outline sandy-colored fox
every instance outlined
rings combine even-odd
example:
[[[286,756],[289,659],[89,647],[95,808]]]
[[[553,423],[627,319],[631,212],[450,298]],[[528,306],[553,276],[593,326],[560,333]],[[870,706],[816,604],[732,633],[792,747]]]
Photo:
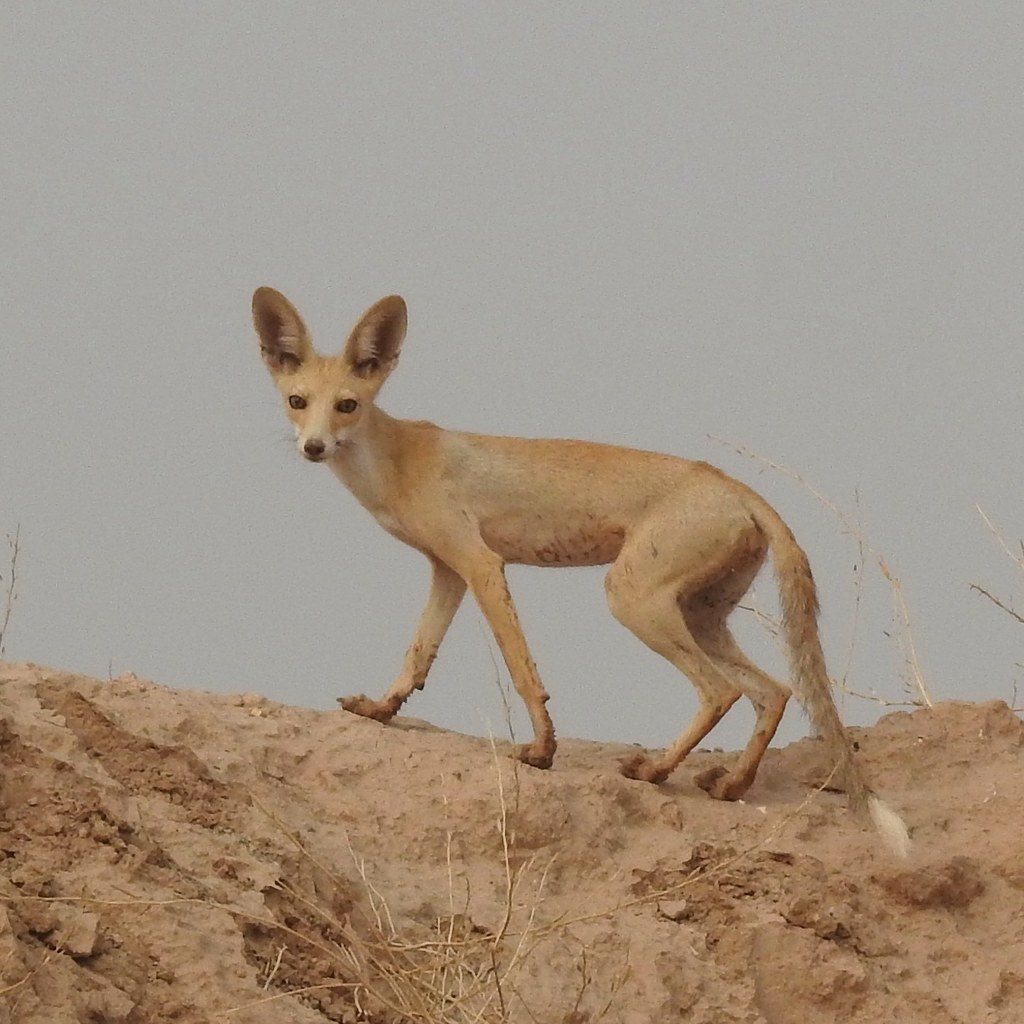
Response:
[[[698,690],[699,712],[673,745],[660,757],[633,756],[620,765],[626,777],[661,783],[743,694],[753,703],[757,716],[753,734],[734,767],[705,771],[696,782],[714,798],[734,801],[748,789],[781,718],[791,692],[743,656],[726,623],[771,551],[781,594],[782,623],[794,691],[826,745],[853,807],[867,810],[889,843],[901,853],[908,847],[907,831],[900,818],[875,796],[858,764],[833,700],[817,627],[817,596],[807,557],[780,516],[755,492],[710,465],[661,454],[580,441],[485,436],[442,429],[432,423],[394,419],[374,404],[378,391],[396,365],[407,328],[406,304],[399,296],[386,296],[364,312],[338,356],[317,355],[299,312],[278,291],[262,286],[253,295],[253,316],[263,358],[282,395],[303,457],[327,465],[387,532],[424,553],[432,567],[431,591],[396,681],[379,701],[362,695],[342,699],[345,710],[386,723],[396,714],[414,689],[420,689],[468,586],[492,629],[514,685],[530,714],[535,739],[518,750],[519,759],[538,768],[550,767],[557,744],[545,692],[525,640],[503,571],[506,563],[561,567],[612,564],[606,578],[607,601],[615,618],[687,676]]]

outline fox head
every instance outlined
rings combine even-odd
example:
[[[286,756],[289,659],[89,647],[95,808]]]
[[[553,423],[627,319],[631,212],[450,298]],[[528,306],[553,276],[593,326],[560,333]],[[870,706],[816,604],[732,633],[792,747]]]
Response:
[[[323,357],[314,350],[305,325],[295,308],[282,294],[269,287],[259,287],[253,295],[253,322],[259,338],[262,357],[284,399],[286,412],[294,426],[299,453],[312,462],[326,461],[356,439],[379,389],[396,365],[408,325],[405,301],[397,295],[386,296],[369,308],[358,321],[339,355]]]

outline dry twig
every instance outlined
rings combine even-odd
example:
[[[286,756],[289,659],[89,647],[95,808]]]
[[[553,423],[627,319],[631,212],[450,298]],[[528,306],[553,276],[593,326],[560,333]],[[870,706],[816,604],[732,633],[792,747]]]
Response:
[[[5,639],[16,597],[16,578],[20,536],[20,523],[15,529],[13,536],[8,535],[7,539],[10,551],[10,557],[8,565],[8,576],[2,616],[0,616],[0,658],[5,654]],[[4,578],[0,576],[0,582]]]
[[[978,512],[987,527],[1007,555],[1020,569],[1024,570],[1024,540],[1019,542],[1020,552],[1014,551],[1009,545],[986,513],[982,510],[980,506],[976,506]],[[985,597],[1017,621],[1024,624],[1024,616],[1019,613],[1007,602],[994,595],[990,591],[975,583],[971,583],[970,588]]]
[[[744,446],[713,438],[742,456],[753,459],[795,481],[837,518],[844,531],[857,541],[860,554],[858,576],[856,580],[858,591],[855,622],[847,668],[841,680],[834,682],[839,689],[854,696],[871,700],[884,706],[902,706],[906,705],[931,707],[934,703],[924,677],[913,636],[909,611],[901,581],[892,570],[887,561],[868,541],[859,523],[851,520],[847,514],[829,498],[820,492],[798,473]],[[890,589],[897,626],[895,639],[903,660],[906,685],[909,693],[913,695],[909,701],[888,701],[874,693],[865,694],[852,689],[846,684],[846,674],[849,670],[860,607],[859,591],[861,584],[865,553],[871,557]]]

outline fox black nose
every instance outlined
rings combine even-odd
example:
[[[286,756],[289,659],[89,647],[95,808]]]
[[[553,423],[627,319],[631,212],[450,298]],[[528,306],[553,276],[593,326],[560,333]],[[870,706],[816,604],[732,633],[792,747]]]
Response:
[[[306,457],[312,460],[319,460],[323,455],[325,451],[325,445],[323,441],[311,439],[306,441],[303,446],[303,451]]]

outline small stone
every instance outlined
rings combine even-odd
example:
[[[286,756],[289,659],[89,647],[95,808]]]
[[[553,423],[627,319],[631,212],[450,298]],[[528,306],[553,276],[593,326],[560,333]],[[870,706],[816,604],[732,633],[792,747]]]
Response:
[[[692,910],[688,901],[684,900],[667,900],[658,902],[657,909],[659,914],[666,919],[677,923],[688,919],[692,914]]]
[[[96,913],[78,911],[72,907],[59,912],[60,921],[59,925],[60,947],[74,957],[86,957],[94,954],[99,937],[99,917]]]

